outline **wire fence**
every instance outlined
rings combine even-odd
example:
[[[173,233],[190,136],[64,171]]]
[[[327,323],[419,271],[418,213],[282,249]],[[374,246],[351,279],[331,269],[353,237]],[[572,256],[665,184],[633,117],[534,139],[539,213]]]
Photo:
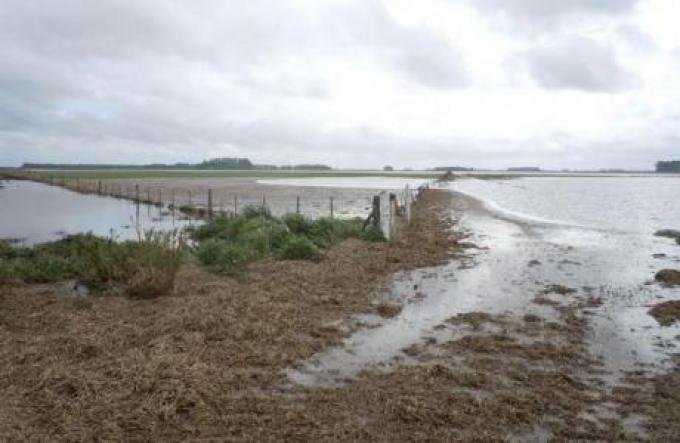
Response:
[[[412,215],[412,206],[427,185],[414,189],[406,185],[404,189],[395,192],[383,191],[373,195],[365,194],[361,196],[334,195],[312,198],[308,196],[255,193],[233,192],[228,189],[171,187],[134,183],[72,178],[56,178],[30,174],[22,178],[59,186],[80,193],[124,199],[138,204],[158,207],[160,211],[165,210],[188,218],[199,219],[208,219],[220,216],[234,216],[240,214],[247,207],[265,207],[274,215],[297,213],[310,218],[360,218],[365,220],[364,226],[372,225],[381,230],[386,239],[390,240],[394,237],[400,224],[410,224]]]

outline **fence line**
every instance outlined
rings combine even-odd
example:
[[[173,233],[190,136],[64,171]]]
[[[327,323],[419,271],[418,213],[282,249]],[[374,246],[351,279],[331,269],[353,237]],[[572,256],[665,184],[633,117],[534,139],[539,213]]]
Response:
[[[216,216],[234,216],[248,206],[258,206],[271,209],[271,202],[268,202],[266,194],[262,194],[258,203],[258,197],[226,192],[217,192],[212,188],[207,188],[197,193],[190,189],[176,187],[154,186],[141,186],[136,182],[134,186],[117,183],[107,183],[101,180],[69,179],[23,172],[16,174],[17,178],[27,179],[65,188],[81,193],[113,197],[127,200],[171,211],[178,211],[189,217],[210,218]],[[400,192],[390,192],[384,191],[372,197],[372,201],[368,202],[366,210],[370,210],[364,224],[380,229],[387,240],[393,239],[400,223],[410,224],[412,220],[412,206],[427,187],[427,184],[414,190],[407,185]],[[324,205],[316,200],[312,202],[311,207],[317,210],[308,211],[313,217],[325,214],[332,219],[338,215],[337,199],[333,196],[329,196],[327,202],[326,210],[322,209]],[[298,194],[291,203],[294,209],[284,204],[288,208],[282,212],[304,214],[304,202]]]

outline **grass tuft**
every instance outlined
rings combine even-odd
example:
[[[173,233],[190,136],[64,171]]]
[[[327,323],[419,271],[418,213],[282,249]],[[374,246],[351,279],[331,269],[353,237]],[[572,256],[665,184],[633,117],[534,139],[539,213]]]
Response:
[[[46,283],[72,279],[77,279],[94,291],[103,291],[115,285],[123,285],[130,296],[148,298],[165,294],[172,289],[176,273],[181,263],[185,247],[183,238],[176,231],[166,232],[149,231],[137,241],[129,241],[118,243],[89,234],[80,234],[30,248],[3,244],[0,248],[0,280],[22,280],[29,283]]]
[[[327,248],[347,238],[356,238],[368,241],[384,241],[382,234],[371,229],[363,232],[361,220],[345,220],[326,218],[311,220],[299,214],[289,214],[282,217],[274,217],[268,209],[259,206],[245,208],[241,214],[235,217],[219,217],[195,229],[192,234],[193,239],[197,241],[196,255],[201,262],[221,272],[230,272],[254,260],[267,256],[272,256],[286,260],[317,260],[321,258],[321,249]]]

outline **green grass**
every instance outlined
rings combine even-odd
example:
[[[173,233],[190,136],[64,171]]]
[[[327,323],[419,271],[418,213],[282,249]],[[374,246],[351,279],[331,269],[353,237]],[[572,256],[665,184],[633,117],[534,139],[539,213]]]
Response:
[[[281,171],[251,170],[247,171],[237,170],[141,170],[108,169],[104,170],[35,170],[34,173],[46,178],[65,179],[136,179],[159,178],[303,178],[326,177],[385,177],[408,178],[437,178],[442,173],[430,172],[409,172],[397,171],[393,172],[375,171],[354,171],[342,170],[320,171]]]
[[[369,241],[384,241],[382,234],[372,229],[362,231],[362,220],[345,220],[325,218],[312,220],[297,214],[290,214],[283,217],[274,217],[267,209],[258,207],[248,207],[238,217],[219,217],[194,229],[191,234],[196,243],[196,256],[202,263],[222,272],[231,272],[237,270],[243,265],[259,258],[270,256],[287,260],[317,260],[321,258],[321,250],[329,247],[346,238],[357,238]]]
[[[47,283],[73,279],[79,280],[93,290],[104,290],[115,285],[122,285],[129,295],[143,298],[161,295],[171,290],[174,284],[174,279],[182,259],[184,245],[181,237],[175,232],[151,232],[146,233],[139,241],[129,241],[118,243],[88,234],[69,236],[61,240],[30,247],[17,246],[6,242],[0,242],[0,281],[18,279],[30,283]]]

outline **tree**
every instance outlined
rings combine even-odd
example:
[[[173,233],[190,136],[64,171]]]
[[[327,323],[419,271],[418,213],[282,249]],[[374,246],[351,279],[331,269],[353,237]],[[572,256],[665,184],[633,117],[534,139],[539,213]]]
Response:
[[[673,161],[661,161],[657,162],[656,167],[656,172],[661,173],[680,173],[680,160]]]

